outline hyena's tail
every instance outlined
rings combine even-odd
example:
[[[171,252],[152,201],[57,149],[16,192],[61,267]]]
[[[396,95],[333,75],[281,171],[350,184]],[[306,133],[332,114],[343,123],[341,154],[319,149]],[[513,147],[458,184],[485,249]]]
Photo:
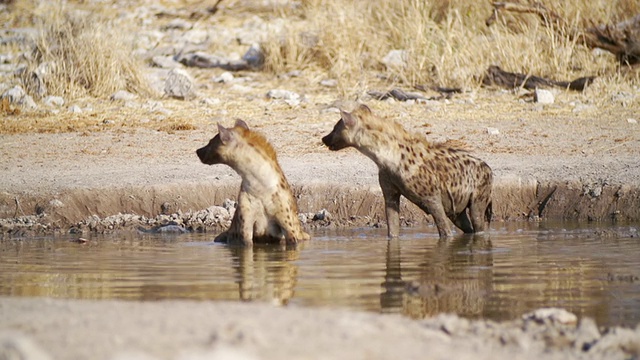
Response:
[[[492,219],[493,214],[492,209],[492,202],[490,201],[487,206],[486,210],[485,211],[485,220],[486,220],[488,224],[490,224]]]

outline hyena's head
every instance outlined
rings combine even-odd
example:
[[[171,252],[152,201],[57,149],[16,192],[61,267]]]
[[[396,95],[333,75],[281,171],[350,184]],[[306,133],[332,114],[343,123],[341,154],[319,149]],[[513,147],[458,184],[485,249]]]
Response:
[[[208,165],[221,164],[225,164],[229,165],[230,161],[238,142],[237,140],[244,131],[248,131],[248,125],[242,120],[237,119],[234,128],[226,128],[218,124],[218,129],[219,133],[213,138],[209,142],[207,145],[197,150],[196,152],[201,162]]]
[[[347,147],[356,147],[359,145],[356,140],[356,136],[361,126],[362,122],[372,115],[371,109],[362,103],[357,109],[350,113],[345,111],[341,111],[341,119],[336,124],[331,132],[322,138],[322,141],[330,150],[335,151],[343,149]]]

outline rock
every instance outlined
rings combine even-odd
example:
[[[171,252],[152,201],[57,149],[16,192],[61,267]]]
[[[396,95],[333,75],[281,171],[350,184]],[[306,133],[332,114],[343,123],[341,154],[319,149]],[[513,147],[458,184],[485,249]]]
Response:
[[[637,120],[633,118],[628,118],[627,121],[627,123],[632,124],[637,124]]]
[[[331,219],[331,214],[328,210],[324,209],[321,210],[315,214],[313,216],[312,220],[315,221],[322,221],[327,220],[327,221]]]
[[[601,335],[594,320],[590,318],[583,318],[580,322],[576,330],[576,337],[574,343],[574,347],[579,350],[583,351],[587,351],[599,338],[600,340]]]
[[[548,90],[544,89],[538,89],[540,88],[536,89],[534,95],[534,99],[537,103],[544,104],[553,104],[555,100],[555,98],[552,92]]]
[[[202,44],[206,42],[208,40],[209,36],[207,31],[199,29],[193,29],[186,32],[182,35],[181,40],[182,40],[188,43],[195,44]]]
[[[264,64],[265,57],[263,52],[261,48],[258,44],[252,44],[245,54],[242,56],[242,60],[244,60],[250,67],[255,68],[261,68]]]
[[[271,99],[279,99],[283,100],[288,104],[292,106],[296,106],[300,104],[301,100],[301,96],[294,92],[286,90],[274,89],[267,92],[267,97]]]
[[[307,214],[303,213],[299,213],[298,216],[299,221],[303,224],[306,224],[308,220]]]
[[[68,108],[68,111],[72,113],[79,114],[83,112],[81,108],[77,105],[73,105]]]
[[[406,67],[408,58],[408,52],[405,50],[390,50],[381,61],[387,68],[402,68]]]
[[[1,98],[4,99],[8,99],[8,100],[11,104],[20,105],[26,95],[26,93],[23,88],[17,85],[7,90],[2,94]]]
[[[335,87],[338,85],[338,81],[334,79],[324,79],[326,80],[322,80],[320,83],[321,86],[330,87]]]
[[[565,310],[560,308],[541,308],[529,313],[522,316],[523,320],[528,321],[534,321],[538,323],[547,323],[568,325],[572,325],[577,323],[577,319],[576,315]]]
[[[127,101],[134,100],[138,96],[125,90],[120,90],[110,96],[110,100],[115,101]]]
[[[487,127],[487,133],[490,135],[498,135],[500,134],[499,129],[492,127]]]
[[[219,83],[229,83],[233,81],[234,79],[234,75],[230,72],[227,71],[214,78],[213,79],[214,82]]]
[[[185,100],[193,98],[196,96],[195,91],[195,83],[187,71],[179,68],[174,68],[169,72],[168,77],[165,82],[165,94],[176,99]]]
[[[47,106],[52,107],[58,107],[63,106],[65,102],[63,98],[58,96],[48,96],[43,99],[43,103]]]
[[[168,69],[183,67],[183,65],[175,60],[173,56],[160,56],[158,55],[151,58],[151,64],[156,67]]]

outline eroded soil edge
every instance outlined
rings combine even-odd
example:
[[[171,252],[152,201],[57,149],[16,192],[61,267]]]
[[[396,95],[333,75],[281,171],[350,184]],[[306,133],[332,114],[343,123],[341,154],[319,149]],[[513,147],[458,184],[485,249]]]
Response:
[[[206,221],[206,216],[197,212],[225,203],[225,199],[236,199],[238,185],[234,183],[211,184],[203,182],[159,185],[140,187],[121,187],[73,189],[58,193],[36,194],[0,193],[0,228],[3,236],[23,236],[94,232],[107,232],[132,229],[152,229],[172,222],[187,231],[220,231],[230,219],[216,217],[216,221]],[[637,186],[584,183],[577,181],[539,181],[533,178],[503,176],[496,179],[493,192],[493,221],[552,219],[561,220],[640,222],[640,190]],[[373,185],[356,187],[330,183],[293,185],[301,214],[312,214],[325,209],[330,216],[315,219],[311,216],[302,216],[306,227],[331,226],[335,227],[384,225],[384,205],[379,187]],[[417,225],[430,222],[431,218],[407,201],[403,201],[401,212],[404,225]]]

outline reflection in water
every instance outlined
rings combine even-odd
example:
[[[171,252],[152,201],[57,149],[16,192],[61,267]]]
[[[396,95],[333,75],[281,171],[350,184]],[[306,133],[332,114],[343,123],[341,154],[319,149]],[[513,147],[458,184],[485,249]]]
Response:
[[[383,312],[400,312],[414,318],[422,318],[443,312],[478,317],[484,312],[484,305],[492,285],[492,268],[493,264],[491,242],[488,235],[469,235],[463,234],[451,240],[438,240],[436,247],[426,250],[418,268],[418,279],[411,281],[403,281],[402,276],[400,240],[395,239],[388,242],[387,259],[387,271],[383,285],[384,291],[381,295],[380,303]]]
[[[234,247],[229,247],[232,257],[232,266],[238,275],[239,295],[240,300],[270,300],[278,304],[287,304],[294,294],[297,276],[297,265],[293,262],[298,259],[301,245],[293,249],[287,249],[277,246],[256,246],[252,248]]]
[[[458,237],[448,241],[440,241],[433,229],[405,229],[400,239],[387,240],[384,230],[377,229],[316,232],[312,241],[287,249],[274,246],[256,246],[251,249],[230,247],[211,243],[211,234],[193,234],[177,236],[135,235],[124,237],[94,237],[86,244],[73,243],[63,238],[0,241],[0,296],[42,296],[63,298],[152,300],[163,299],[187,299],[249,301],[264,301],[277,304],[344,307],[360,310],[401,314],[415,318],[446,312],[468,317],[501,320],[512,319],[539,307],[563,307],[581,316],[591,316],[601,325],[636,325],[640,320],[640,247],[634,227],[588,229],[561,224],[548,227],[544,224],[521,223],[491,230],[490,235]]]

